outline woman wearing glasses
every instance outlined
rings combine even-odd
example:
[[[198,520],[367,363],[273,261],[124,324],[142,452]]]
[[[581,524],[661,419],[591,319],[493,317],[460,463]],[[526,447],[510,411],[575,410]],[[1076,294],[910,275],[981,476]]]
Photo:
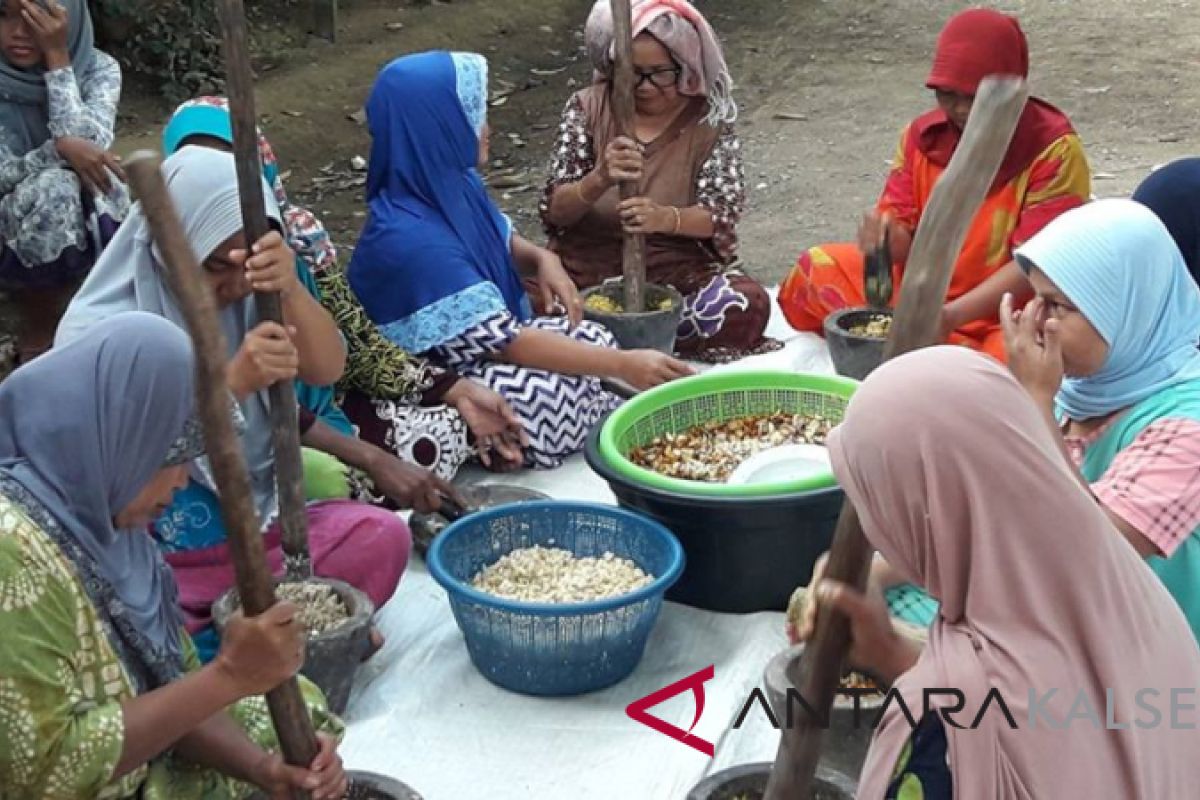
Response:
[[[722,360],[774,347],[762,338],[770,313],[770,300],[760,284],[735,269],[736,227],[744,208],[745,192],[741,149],[732,125],[738,110],[731,95],[732,83],[719,43],[705,18],[685,0],[633,0],[633,16],[636,118],[633,138],[618,135],[611,100],[613,29],[609,0],[598,0],[586,24],[585,39],[595,71],[595,83],[571,97],[564,111],[541,210],[551,245],[577,286],[584,289],[620,275],[623,232],[646,234],[648,281],[676,287],[687,300],[676,346],[682,355],[708,360]],[[640,181],[640,196],[621,202],[617,185],[624,180]]]

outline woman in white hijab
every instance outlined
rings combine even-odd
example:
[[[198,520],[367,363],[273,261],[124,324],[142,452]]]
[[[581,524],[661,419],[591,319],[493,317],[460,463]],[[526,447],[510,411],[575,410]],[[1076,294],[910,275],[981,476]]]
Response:
[[[294,255],[278,232],[281,218],[272,193],[264,182],[263,194],[274,230],[246,251],[233,156],[216,150],[188,146],[163,163],[164,177],[192,248],[217,299],[230,358],[227,375],[248,422],[243,442],[260,520],[265,524],[275,518],[277,506],[267,387],[277,381],[299,378],[313,386],[336,382],[344,366],[345,349],[333,319],[298,282]],[[201,461],[187,487],[177,494],[174,503],[153,527],[178,583],[187,625],[205,661],[216,651],[217,638],[210,619],[211,603],[233,584],[233,570],[213,483]],[[309,544],[315,572],[321,576],[338,578],[366,592],[378,607],[390,598],[406,565],[412,541],[406,524],[390,512],[348,500],[333,500],[309,505]],[[183,326],[182,312],[168,288],[141,207],[137,204],[69,307],[59,328],[56,344],[84,335],[97,321],[124,311],[145,310]],[[281,292],[286,326],[259,321],[251,295],[256,290]],[[279,525],[272,525],[264,532],[270,565],[278,572],[283,569]]]

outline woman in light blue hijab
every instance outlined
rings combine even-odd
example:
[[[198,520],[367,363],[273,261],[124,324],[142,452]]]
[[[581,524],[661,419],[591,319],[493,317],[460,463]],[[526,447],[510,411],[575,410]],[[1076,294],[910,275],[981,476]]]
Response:
[[[1005,328],[1009,368],[1040,407],[1046,423],[1061,444],[1063,455],[1107,514],[1115,529],[1144,557],[1180,605],[1200,641],[1200,349],[1200,292],[1170,232],[1151,210],[1132,200],[1112,199],[1094,202],[1063,214],[1015,252],[1037,295],[1019,312],[1007,296],[999,314]],[[908,621],[925,621],[931,601],[918,590],[906,588],[905,604],[890,596],[892,613]],[[877,560],[872,573],[886,588],[896,583],[889,566]],[[914,593],[920,595],[921,618],[909,613]]]
[[[247,258],[240,241],[244,238],[233,155],[190,145],[165,160],[162,168],[169,192],[206,281],[213,290],[229,357],[229,384],[239,398],[247,426],[242,443],[271,568],[282,572],[281,529],[275,520],[278,507],[267,387],[275,380],[300,378],[313,385],[335,383],[344,360],[344,348],[332,318],[296,281],[295,256],[275,230],[261,239],[253,256]],[[234,583],[234,573],[214,483],[203,462],[195,462],[191,481],[155,524],[155,534],[176,577],[187,627],[206,659],[216,653],[217,635],[211,623],[211,604]],[[364,591],[379,608],[390,598],[407,564],[411,543],[407,525],[391,512],[347,500],[332,500],[308,505],[309,549],[316,575],[340,579]],[[69,306],[57,333],[56,346],[90,335],[95,323],[123,311],[144,310],[183,326],[183,314],[168,285],[141,205],[136,206]],[[259,321],[252,292],[264,269],[278,280],[285,276],[284,313],[292,332],[286,333],[274,323]],[[277,205],[264,182],[267,217],[277,227],[281,221]],[[276,345],[282,346],[281,366],[268,374],[254,365],[275,361]]]
[[[1016,257],[1037,293],[1033,301],[1016,315],[1008,298],[1000,316],[1006,325],[1010,368],[1043,409],[1047,423],[1061,438],[1065,455],[1121,533],[1148,562],[1180,604],[1200,639],[1200,432],[1200,291],[1169,231],[1153,212],[1135,201],[1112,199],[1095,202],[1064,214],[1017,251]]]

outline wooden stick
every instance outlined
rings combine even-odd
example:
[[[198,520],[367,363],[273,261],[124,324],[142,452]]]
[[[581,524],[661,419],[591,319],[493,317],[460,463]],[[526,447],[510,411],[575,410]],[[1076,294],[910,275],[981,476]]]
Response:
[[[195,348],[197,365],[197,400],[208,458],[212,466],[235,572],[238,591],[244,613],[251,616],[262,613],[276,602],[244,455],[231,418],[232,398],[226,383],[227,350],[212,292],[201,278],[201,269],[174,208],[160,170],[160,158],[153,152],[141,151],[132,155],[125,164],[127,174],[166,266],[168,285],[180,306]],[[318,747],[310,717],[296,680],[291,679],[267,694],[268,705],[285,759],[292,765],[307,766],[317,754]]]
[[[917,230],[903,278],[900,300],[885,351],[885,360],[939,342],[941,312],[953,270],[971,222],[987,194],[1010,143],[1027,96],[1024,80],[989,78],[982,82],[961,140],[944,174],[939,178]],[[787,666],[788,678],[814,710],[828,719],[850,644],[849,622],[843,615],[829,608],[819,611],[815,634],[802,656]],[[811,795],[811,785],[820,755],[823,720],[805,714],[792,729],[785,727],[764,800],[807,800]],[[864,589],[868,578],[871,550],[852,504],[847,497],[838,521],[825,576]]]
[[[338,0],[311,0],[311,32],[315,35],[331,42],[337,42],[338,4]]]
[[[619,134],[636,142],[635,85],[633,58],[632,13],[630,0],[611,0],[614,38],[614,72],[612,86],[612,106]],[[646,254],[645,235],[624,233],[622,268],[623,276],[624,312],[639,313],[645,310],[644,288],[646,279],[645,252]],[[622,201],[639,196],[642,190],[638,181],[622,181],[620,185],[620,197]]]
[[[242,0],[220,0],[219,5],[225,52],[229,111],[232,123],[234,153],[245,235],[248,247],[270,232],[262,190],[262,169],[259,157],[257,127],[252,77],[247,46],[246,22]],[[273,449],[285,565],[288,580],[299,581],[312,576],[308,543],[302,460],[299,438],[298,409],[293,381],[285,380],[271,386],[269,392]],[[278,293],[255,292],[255,300],[260,320],[283,324],[282,303]]]

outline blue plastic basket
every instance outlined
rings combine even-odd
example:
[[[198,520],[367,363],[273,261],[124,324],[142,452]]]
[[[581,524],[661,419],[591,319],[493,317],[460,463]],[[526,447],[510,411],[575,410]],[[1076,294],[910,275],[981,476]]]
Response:
[[[639,663],[661,608],[665,591],[679,578],[684,566],[683,547],[661,523],[614,507],[588,503],[545,501],[508,505],[472,514],[447,527],[434,541],[426,561],[431,574],[448,592],[452,610],[474,664],[487,679],[502,687],[520,693],[545,696],[576,695],[608,687],[627,677]],[[625,595],[590,603],[552,604],[511,601],[476,590],[469,583],[479,571],[513,550],[535,546],[564,548],[579,557],[600,557],[606,552],[629,559],[654,578],[652,584]]]

